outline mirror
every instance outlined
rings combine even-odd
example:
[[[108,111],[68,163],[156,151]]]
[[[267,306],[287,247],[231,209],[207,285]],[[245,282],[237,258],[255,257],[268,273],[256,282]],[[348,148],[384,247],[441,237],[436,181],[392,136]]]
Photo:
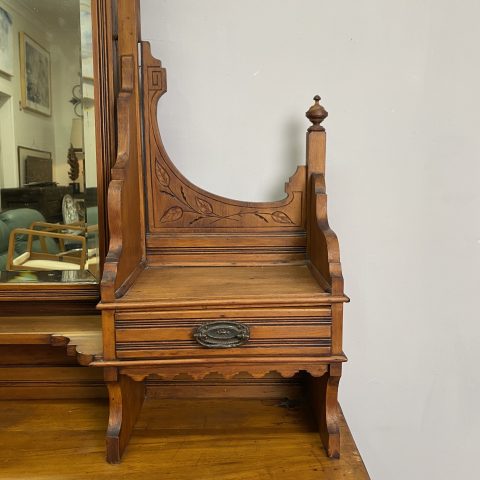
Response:
[[[91,0],[0,0],[0,271],[5,272],[0,278],[9,278],[8,282],[41,281],[45,278],[61,278],[76,281],[95,281],[99,278],[97,183]],[[81,272],[60,275],[47,272]]]

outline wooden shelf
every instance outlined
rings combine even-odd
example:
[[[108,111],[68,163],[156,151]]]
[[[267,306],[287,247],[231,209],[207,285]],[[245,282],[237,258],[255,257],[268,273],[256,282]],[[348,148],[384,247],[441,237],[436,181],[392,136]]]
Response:
[[[102,341],[101,318],[98,314],[94,316],[46,316],[4,317],[0,318],[0,345],[50,345],[56,347],[66,347],[68,356],[76,357],[79,364],[85,366],[96,360],[100,360],[102,356]]]
[[[293,301],[303,297],[316,299],[326,293],[315,280],[306,265],[268,265],[270,266],[230,267],[168,267],[148,268],[141,273],[135,283],[119,301],[128,303],[133,302],[138,298],[141,302],[157,301],[161,303],[170,303],[174,301],[180,304],[196,301],[202,305],[213,302],[221,304],[229,304],[255,301],[260,303],[273,293],[278,297],[290,297]]]

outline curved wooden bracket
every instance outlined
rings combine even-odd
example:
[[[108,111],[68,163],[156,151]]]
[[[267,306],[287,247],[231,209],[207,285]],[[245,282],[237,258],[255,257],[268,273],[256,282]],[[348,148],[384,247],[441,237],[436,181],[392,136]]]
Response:
[[[309,225],[308,248],[308,253],[310,261],[328,283],[330,287],[332,295],[343,295],[344,289],[344,285],[340,259],[340,253],[338,240],[336,235],[330,227],[328,222],[327,207],[327,198],[325,186],[325,178],[323,174],[317,173],[313,173],[311,176],[310,220]]]
[[[102,361],[102,334],[100,320],[97,316],[34,316],[28,317],[4,316],[2,320],[2,328],[0,332],[0,345],[48,345],[54,347],[65,348],[68,356],[75,357],[80,365],[90,365],[93,361]]]
[[[340,458],[340,434],[339,423],[340,411],[337,398],[339,383],[341,376],[341,364],[332,364],[326,374],[319,378],[311,378],[309,387],[312,406],[317,418],[320,436],[329,457],[336,458]]]
[[[94,361],[98,361],[101,360],[102,354],[102,336],[100,331],[90,333],[84,332],[77,334],[70,334],[67,336],[64,334],[50,334],[50,345],[57,347],[66,347],[68,356],[75,357],[80,365],[87,366]]]
[[[107,462],[115,464],[120,463],[123,452],[127,445],[143,403],[145,396],[145,383],[142,381],[136,382],[130,378],[123,375],[120,375],[117,381],[107,381],[110,405],[109,412],[109,419],[106,438],[107,454]]]
[[[144,258],[144,251],[143,194],[142,185],[141,160],[137,143],[140,133],[140,128],[137,121],[138,112],[136,85],[135,61],[133,55],[123,55],[120,60],[121,84],[120,91],[117,98],[117,132],[118,142],[116,159],[111,171],[111,180],[108,190],[108,202],[110,242],[108,252],[105,261],[101,287],[102,301],[113,301],[119,291],[132,281],[134,277],[142,267]]]

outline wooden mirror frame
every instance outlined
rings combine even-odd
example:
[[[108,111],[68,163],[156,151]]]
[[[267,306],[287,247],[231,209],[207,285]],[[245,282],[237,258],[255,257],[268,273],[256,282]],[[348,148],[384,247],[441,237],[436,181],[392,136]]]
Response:
[[[92,27],[94,70],[95,112],[97,183],[99,236],[100,275],[103,271],[103,266],[108,245],[107,193],[110,181],[111,159],[115,157],[116,142],[115,125],[115,98],[117,78],[116,44],[117,34],[117,0],[92,0]],[[43,283],[7,284],[0,284],[0,303],[1,315],[50,314],[65,313],[66,303],[69,314],[93,313],[100,297],[100,281],[95,284],[47,284]]]

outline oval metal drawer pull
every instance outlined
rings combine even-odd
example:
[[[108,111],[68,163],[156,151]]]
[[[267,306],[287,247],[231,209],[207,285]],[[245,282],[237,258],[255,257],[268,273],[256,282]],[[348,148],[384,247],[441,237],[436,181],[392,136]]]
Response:
[[[197,342],[202,345],[209,348],[230,348],[239,346],[247,342],[250,336],[249,329],[247,325],[238,322],[220,321],[216,321],[203,324],[196,328],[193,335]]]

